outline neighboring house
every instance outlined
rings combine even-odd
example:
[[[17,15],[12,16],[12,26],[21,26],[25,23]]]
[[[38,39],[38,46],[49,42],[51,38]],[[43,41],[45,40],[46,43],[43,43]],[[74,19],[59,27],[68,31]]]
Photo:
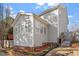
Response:
[[[6,17],[5,19],[0,21],[0,43],[1,41],[0,45],[3,47],[9,47],[13,45],[10,45],[10,42],[14,40],[7,39],[9,38],[7,37],[11,35],[7,35],[9,34],[8,31],[9,31],[14,20],[12,17]]]
[[[63,32],[67,32],[68,31],[67,26],[68,24],[67,11],[65,7],[61,5],[58,5],[54,7],[50,9],[49,9],[38,15],[37,15],[30,13],[24,13],[22,12],[18,13],[18,14],[15,19],[15,20],[12,25],[13,27],[14,42],[14,46],[18,46],[33,47],[39,47],[43,46],[44,43],[57,43],[59,35]]]

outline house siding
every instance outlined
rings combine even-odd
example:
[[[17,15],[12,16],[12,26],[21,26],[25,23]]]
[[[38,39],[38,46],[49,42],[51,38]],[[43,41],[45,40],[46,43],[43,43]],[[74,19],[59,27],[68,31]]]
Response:
[[[58,19],[57,18],[58,14],[58,10],[56,10],[51,12],[50,12],[42,16],[41,17],[49,22],[48,33],[48,42],[52,43],[51,42],[57,43],[55,42],[57,42],[58,34]],[[55,16],[55,17],[52,16],[56,15]]]
[[[24,24],[24,26],[22,25],[25,21],[24,16],[20,16],[19,20],[18,21],[15,25],[13,29],[14,31],[14,45],[23,46],[25,46],[29,47],[27,46],[33,47],[33,43],[32,45],[33,39],[32,41],[33,37],[33,33],[32,35],[33,31],[31,28],[31,32],[32,33],[27,33],[26,31],[27,27],[26,29]],[[30,19],[28,20],[33,20],[31,19],[33,18],[29,17]],[[32,21],[30,22],[33,23]],[[34,27],[30,27],[32,28]],[[17,32],[16,30],[17,28]],[[23,29],[22,30],[22,28],[23,28]],[[29,37],[31,38],[28,38]]]
[[[41,16],[41,18],[42,18],[48,21],[50,25],[49,24],[48,33],[48,38],[49,40],[47,41],[52,42],[53,42],[57,43],[59,35],[62,33],[60,32],[67,32],[67,27],[68,23],[67,12],[66,8],[63,6],[59,6],[56,10],[49,12]]]
[[[34,46],[42,46],[43,43],[48,42],[48,34],[47,36],[48,32],[48,28],[47,25],[39,21],[34,19],[34,43],[35,41]],[[44,33],[44,32],[44,27],[46,31],[46,33]]]
[[[67,16],[67,9],[62,6],[59,8],[59,13],[58,11],[59,15],[59,21],[58,19],[59,25],[58,24],[59,27],[59,34],[62,32],[67,32],[68,19]]]

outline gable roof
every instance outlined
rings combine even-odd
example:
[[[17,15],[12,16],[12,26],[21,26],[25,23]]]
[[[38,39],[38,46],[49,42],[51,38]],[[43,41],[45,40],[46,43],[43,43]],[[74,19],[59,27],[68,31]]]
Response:
[[[48,24],[48,22],[37,15],[32,13],[18,13],[16,17],[15,18],[14,23],[13,21],[12,28],[14,26],[21,16],[23,16],[30,15],[31,17],[31,15],[35,18],[44,23]]]
[[[39,16],[35,14],[32,16],[35,18],[39,21],[43,23],[48,25],[49,23],[48,24],[47,20],[43,19]]]
[[[16,16],[14,21],[12,25],[12,28],[14,26],[19,19],[17,19],[21,17],[19,16],[31,15],[33,14],[31,13],[26,13],[26,14],[22,12],[19,12]]]
[[[41,16],[47,13],[55,10],[59,8],[59,7],[63,7],[65,6],[58,4],[60,5],[57,5],[52,8],[46,10],[39,14],[39,16]]]
[[[39,18],[40,21],[42,19],[45,23],[49,23],[48,22],[40,17],[41,16],[45,14],[55,10],[59,8],[59,7],[63,7],[65,6],[58,4],[60,5],[57,5],[52,8],[46,10],[38,15],[31,13],[21,13],[21,12],[16,15],[18,16],[16,16],[14,21],[12,25],[13,28],[13,25],[18,21],[17,17],[18,18],[21,16],[28,15],[32,15],[37,18]]]

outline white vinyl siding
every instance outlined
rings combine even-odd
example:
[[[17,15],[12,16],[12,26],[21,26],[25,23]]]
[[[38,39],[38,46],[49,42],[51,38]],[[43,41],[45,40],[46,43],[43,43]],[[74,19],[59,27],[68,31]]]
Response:
[[[32,46],[32,39],[33,39],[33,36],[32,36],[32,22],[29,15],[29,17],[26,17],[24,18],[24,16],[22,16],[19,18],[18,22],[15,24],[15,26],[14,26],[14,45],[19,45],[19,46],[27,46],[28,47],[28,46]],[[15,33],[15,32],[17,32]],[[18,33],[16,34],[16,33]],[[27,15],[26,15],[27,16]],[[17,30],[17,31],[16,31]]]

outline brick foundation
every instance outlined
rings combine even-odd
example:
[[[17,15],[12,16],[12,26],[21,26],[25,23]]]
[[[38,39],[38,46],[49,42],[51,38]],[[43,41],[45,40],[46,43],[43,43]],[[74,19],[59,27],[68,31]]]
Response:
[[[36,47],[34,48],[35,52],[43,51],[45,49],[51,46],[50,45],[48,42],[46,42],[41,44],[43,45],[39,47]]]
[[[14,50],[18,51],[16,50],[21,51],[19,50],[26,51],[33,52],[34,48],[33,47],[29,47],[21,46],[14,46]]]
[[[32,52],[37,52],[42,51],[47,48],[48,48],[48,44],[46,43],[45,43],[41,46],[35,47],[31,47],[19,46],[14,46],[14,50],[18,51],[17,50],[19,51],[22,50],[26,50]]]
[[[45,42],[47,43],[43,43],[42,46],[35,47],[31,47],[19,46],[14,46],[14,49],[17,50],[18,49],[20,51],[24,50],[22,51],[26,50],[32,52],[40,52],[49,47],[53,47],[54,46],[53,43],[51,43]]]

